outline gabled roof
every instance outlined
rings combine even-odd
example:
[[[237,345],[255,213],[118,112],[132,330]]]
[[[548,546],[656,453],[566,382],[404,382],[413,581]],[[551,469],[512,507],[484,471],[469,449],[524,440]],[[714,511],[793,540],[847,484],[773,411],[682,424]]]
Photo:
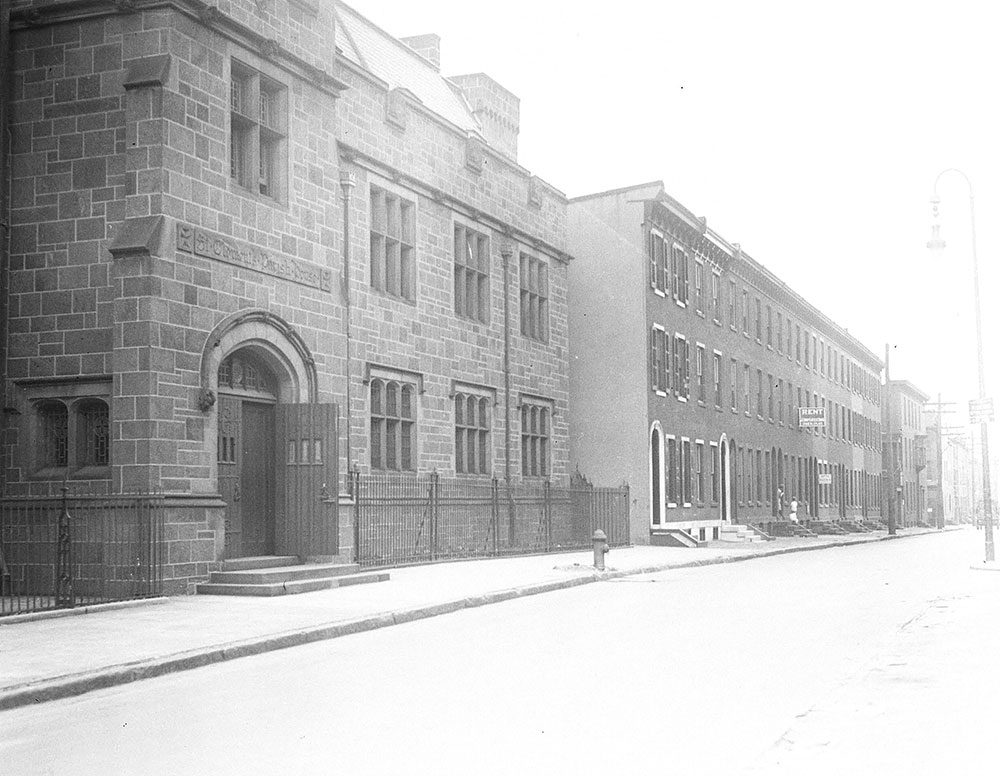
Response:
[[[468,132],[480,133],[481,129],[467,102],[436,69],[429,61],[401,41],[387,33],[355,10],[338,1],[335,5],[336,25],[336,44],[343,58],[362,68],[387,84],[390,89],[401,88],[408,90],[420,103],[452,124]]]

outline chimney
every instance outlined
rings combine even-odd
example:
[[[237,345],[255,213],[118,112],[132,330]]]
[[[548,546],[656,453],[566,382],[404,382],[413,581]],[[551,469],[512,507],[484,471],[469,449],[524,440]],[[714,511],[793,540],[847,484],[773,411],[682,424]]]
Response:
[[[440,37],[436,34],[427,34],[403,38],[399,39],[405,44],[432,63],[436,70],[440,71]]]
[[[519,98],[485,74],[480,73],[448,77],[448,80],[459,89],[470,105],[482,128],[483,136],[491,147],[507,156],[513,161],[517,161],[517,139],[519,132]]]

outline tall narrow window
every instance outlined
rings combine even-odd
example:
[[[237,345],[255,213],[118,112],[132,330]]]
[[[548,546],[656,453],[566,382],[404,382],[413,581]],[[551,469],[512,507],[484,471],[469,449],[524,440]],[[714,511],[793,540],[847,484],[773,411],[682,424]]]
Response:
[[[729,281],[729,295],[728,299],[729,317],[729,324],[731,329],[735,331],[736,329],[736,285],[735,281]]]
[[[703,302],[704,286],[704,264],[696,259],[695,264],[695,300],[695,310],[700,313],[704,312]]]
[[[751,415],[751,404],[750,381],[750,368],[749,364],[744,364],[744,411],[747,415]]]
[[[749,336],[750,305],[748,292],[745,289],[742,293],[742,330],[745,335]]]
[[[772,321],[773,312],[771,306],[767,304],[766,311],[766,344],[769,348],[773,346],[773,319]]]
[[[489,285],[490,261],[488,237],[457,223],[454,230],[454,295],[455,311],[457,315],[484,323],[489,321],[490,304]]]
[[[720,353],[713,353],[713,376],[714,398],[714,406],[718,408],[722,406],[721,382],[722,378],[721,372],[722,368],[722,357]]]
[[[776,341],[776,349],[779,354],[783,354],[783,315],[781,312],[777,312]]]
[[[704,359],[705,353],[704,346],[698,345],[696,349],[696,374],[698,386],[698,400],[705,403],[706,397],[706,380]]]
[[[107,403],[99,399],[90,399],[80,404],[77,411],[80,423],[80,430],[78,436],[79,454],[78,459],[80,464],[85,467],[101,467],[108,466],[110,461],[110,437],[109,408]]]
[[[669,370],[668,363],[669,345],[668,338],[663,330],[658,327],[653,327],[650,332],[650,367],[651,389],[660,392],[665,392],[669,390],[668,378]]]
[[[711,443],[709,454],[711,471],[711,503],[714,505],[718,503],[720,490],[719,477],[719,448],[713,443]]]
[[[371,466],[373,470],[404,471],[415,471],[415,458],[414,454],[416,426],[415,421],[415,385],[399,381],[373,378],[370,385],[370,442]]]
[[[755,471],[755,492],[756,500],[759,504],[763,498],[762,475],[763,477],[762,454],[761,450],[756,450]]]
[[[372,184],[370,188],[370,254],[371,286],[388,294],[411,302],[415,301],[415,208],[413,203]]]
[[[719,273],[713,272],[711,281],[712,305],[713,322],[717,323],[721,323],[720,296],[720,287],[721,279]]]
[[[548,308],[549,294],[547,272],[547,266],[537,259],[521,253],[520,260],[520,328],[522,335],[544,342],[548,340]]]
[[[230,177],[242,187],[273,199],[282,199],[284,171],[286,165],[287,107],[287,90],[284,85],[233,59],[231,66],[230,101]]]
[[[688,398],[690,393],[690,345],[684,336],[678,334],[673,337],[673,367],[674,391],[678,397]]]
[[[668,501],[671,505],[676,505],[678,501],[678,491],[677,487],[678,475],[678,467],[677,444],[675,438],[668,438],[667,443],[667,479]]]
[[[549,406],[526,402],[521,405],[521,429],[522,477],[549,477],[550,426],[551,410]]]
[[[691,444],[689,440],[682,440],[682,486],[683,490],[682,494],[684,506],[689,506],[692,502],[692,467]]]
[[[730,359],[730,407],[733,412],[737,412],[737,379],[738,365],[736,359]]]
[[[669,293],[669,281],[667,263],[666,247],[663,235],[655,231],[651,230],[649,234],[648,252],[650,283],[651,287],[664,294]]]
[[[696,442],[695,447],[695,456],[694,460],[695,472],[694,489],[695,501],[699,504],[703,504],[705,500],[705,454],[704,443],[700,442]]]
[[[762,304],[761,300],[758,296],[755,300],[755,339],[759,344],[762,340]]]
[[[65,405],[57,401],[48,401],[39,405],[36,410],[40,434],[40,468],[59,468],[68,466],[69,460],[69,433],[68,412]]]
[[[458,392],[455,396],[454,402],[455,414],[455,468],[457,473],[478,474],[488,474],[490,470],[491,449],[489,444],[490,426],[490,400],[486,397]]]

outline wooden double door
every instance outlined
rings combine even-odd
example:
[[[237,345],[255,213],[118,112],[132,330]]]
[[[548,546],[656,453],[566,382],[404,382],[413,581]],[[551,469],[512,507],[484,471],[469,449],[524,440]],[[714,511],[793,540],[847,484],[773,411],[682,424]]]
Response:
[[[337,406],[332,404],[301,404],[285,405],[222,394],[219,398],[218,459],[219,490],[226,504],[225,535],[225,557],[232,558],[274,555],[298,555],[304,557],[332,556],[338,553],[337,496]]]

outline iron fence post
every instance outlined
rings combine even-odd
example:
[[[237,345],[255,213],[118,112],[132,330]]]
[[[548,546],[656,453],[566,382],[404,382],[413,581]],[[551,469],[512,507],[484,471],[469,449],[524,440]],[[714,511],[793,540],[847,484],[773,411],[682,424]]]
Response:
[[[72,608],[75,603],[74,599],[72,579],[72,553],[70,516],[68,510],[68,487],[61,487],[62,495],[61,510],[57,522],[56,602],[57,608]]]
[[[500,510],[499,497],[499,481],[497,477],[493,477],[491,484],[491,525],[490,529],[493,539],[493,555],[499,555],[499,538],[498,534],[499,528],[499,516]]]
[[[552,541],[552,521],[551,484],[549,480],[545,480],[543,487],[543,504],[546,534],[546,552],[551,551]]]
[[[512,552],[515,546],[516,534],[516,509],[513,494],[513,489],[510,479],[505,479],[505,487],[507,504],[508,520],[508,550]]]
[[[630,527],[630,488],[627,482],[623,483],[624,497],[624,514],[623,535],[625,544],[631,544]]]
[[[431,474],[430,489],[430,546],[431,560],[436,560],[438,552],[438,499],[439,477],[437,470],[434,470]]]
[[[360,525],[362,511],[361,506],[360,477],[360,470],[355,466],[352,470],[349,463],[349,475],[351,483],[351,492],[353,499],[353,524],[354,546],[354,558],[355,562],[361,564],[362,558],[360,540],[361,536]]]

